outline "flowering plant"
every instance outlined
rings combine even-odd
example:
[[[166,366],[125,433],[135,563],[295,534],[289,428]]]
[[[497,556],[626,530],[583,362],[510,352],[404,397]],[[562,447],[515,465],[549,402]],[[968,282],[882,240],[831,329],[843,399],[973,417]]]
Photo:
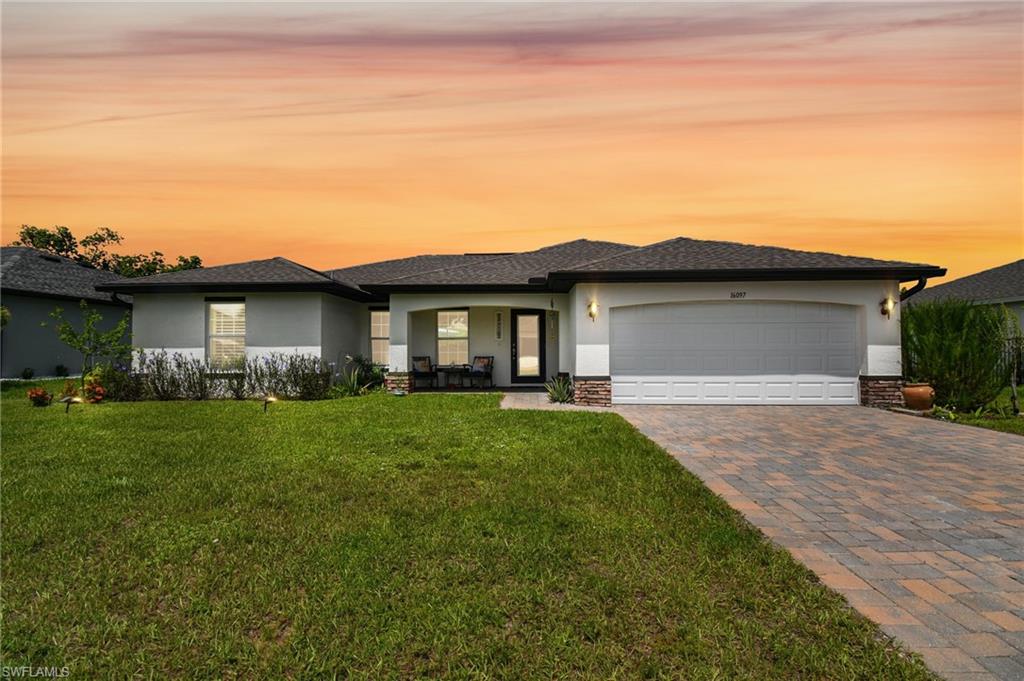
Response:
[[[79,390],[74,380],[68,379],[64,383],[60,396],[63,397],[77,397],[79,394]]]
[[[102,401],[106,395],[106,391],[96,376],[90,375],[86,380],[84,391],[86,399],[89,403],[98,403]]]
[[[27,393],[28,398],[34,406],[41,407],[49,406],[52,401],[53,396],[44,389],[40,387],[36,387],[28,390]]]

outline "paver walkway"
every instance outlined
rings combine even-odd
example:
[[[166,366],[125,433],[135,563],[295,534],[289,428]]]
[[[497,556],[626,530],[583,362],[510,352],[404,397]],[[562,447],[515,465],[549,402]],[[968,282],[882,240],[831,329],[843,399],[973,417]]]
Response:
[[[614,409],[664,448],[775,541],[785,547],[866,616],[922,656],[931,669],[950,679],[1024,679],[1024,437],[859,407],[623,406]]]
[[[622,406],[613,408],[666,450],[749,520],[819,575],[823,582],[843,594],[855,608],[920,655],[932,670],[951,680],[1024,679],[1024,437],[860,407]],[[506,394],[503,407],[565,409],[563,405],[548,405],[541,394]]]

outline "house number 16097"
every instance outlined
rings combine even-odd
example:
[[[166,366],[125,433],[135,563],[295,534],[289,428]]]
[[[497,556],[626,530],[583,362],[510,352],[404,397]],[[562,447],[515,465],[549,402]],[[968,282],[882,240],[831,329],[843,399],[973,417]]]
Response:
[[[744,291],[734,291],[730,293],[730,299],[741,299],[746,297],[747,293]]]

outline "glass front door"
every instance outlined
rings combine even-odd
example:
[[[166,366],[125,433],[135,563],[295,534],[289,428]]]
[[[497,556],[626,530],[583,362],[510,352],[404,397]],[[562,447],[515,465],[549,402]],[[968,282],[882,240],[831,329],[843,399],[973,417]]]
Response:
[[[545,346],[544,331],[545,312],[536,310],[512,310],[512,382],[542,382],[544,375],[544,350]]]

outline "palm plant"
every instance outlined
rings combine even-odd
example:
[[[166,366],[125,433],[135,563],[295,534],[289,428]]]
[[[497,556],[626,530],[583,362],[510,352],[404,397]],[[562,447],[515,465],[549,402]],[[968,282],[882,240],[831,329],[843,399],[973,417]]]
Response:
[[[904,373],[910,381],[930,383],[935,390],[938,403],[961,411],[972,411],[983,406],[995,398],[1008,381],[1008,368],[1003,356],[1011,331],[1012,317],[1004,306],[978,305],[958,300],[943,300],[909,305],[904,308],[901,321]]]
[[[571,403],[574,399],[574,388],[572,380],[567,376],[559,376],[546,382],[544,386],[548,394],[549,401],[555,403]]]

